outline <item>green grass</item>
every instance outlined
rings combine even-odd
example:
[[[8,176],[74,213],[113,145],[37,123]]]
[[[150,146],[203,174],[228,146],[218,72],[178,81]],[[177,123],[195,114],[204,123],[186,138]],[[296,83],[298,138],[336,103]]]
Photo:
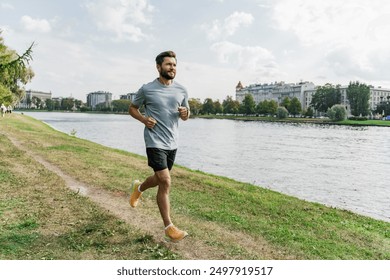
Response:
[[[346,125],[352,125],[369,126],[390,126],[390,121],[380,120],[367,120],[363,121],[351,120],[347,120],[339,122],[338,122],[339,124]]]
[[[0,259],[109,259],[177,259],[178,255],[157,242],[152,238],[144,233],[131,227],[121,220],[111,215],[84,197],[78,196],[65,187],[63,181],[54,174],[45,169],[15,148],[5,136],[1,135],[0,140],[0,167],[1,188],[0,197]],[[79,149],[69,149],[73,152],[78,153]],[[36,133],[34,129],[24,130]]]
[[[263,258],[262,247],[269,252],[278,252],[278,258],[317,259],[390,259],[390,223],[362,216],[346,211],[308,202],[249,184],[181,167],[176,165],[172,172],[171,200],[173,217],[191,231],[191,240],[200,240],[218,251],[224,252],[226,258],[243,258],[250,259]],[[9,160],[0,159],[1,175],[10,179],[8,185],[4,187],[7,191],[1,195],[0,212],[0,241],[6,249],[0,249],[0,258],[54,258],[88,258],[97,259],[114,258],[147,259],[182,258],[178,254],[153,241],[150,235],[136,231],[126,224],[108,214],[87,199],[76,195],[67,190],[55,175],[40,167],[35,166],[31,159],[16,149],[3,137],[0,144],[1,152],[6,153]],[[126,193],[131,179],[141,179],[151,174],[144,157],[103,146],[58,132],[43,124],[25,116],[19,116],[0,123],[0,129],[6,128],[8,133],[22,141],[26,146],[74,177],[88,185],[101,187],[114,193]],[[155,191],[147,191],[143,196],[144,211],[156,216]],[[256,248],[258,240],[263,240],[263,244],[256,253],[241,242],[242,237],[254,241],[250,246]],[[228,239],[228,234],[237,236],[237,240]],[[25,199],[25,192],[30,193],[30,199]],[[29,177],[24,176],[26,170],[30,170]],[[58,232],[49,229],[52,225]],[[55,211],[55,215],[46,212]],[[188,250],[197,250],[189,246]],[[202,231],[208,228],[211,232]],[[64,217],[62,209],[66,209]]]

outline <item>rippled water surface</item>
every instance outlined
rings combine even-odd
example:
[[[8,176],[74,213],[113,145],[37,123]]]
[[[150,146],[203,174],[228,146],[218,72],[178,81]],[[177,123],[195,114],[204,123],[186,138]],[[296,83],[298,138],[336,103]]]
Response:
[[[390,127],[361,127],[300,124],[290,124],[220,120],[191,119],[180,123],[180,144],[176,163],[190,168],[228,177],[242,181],[251,183],[307,200],[349,210],[379,219],[390,221]],[[146,155],[143,138],[143,125],[129,116],[123,115],[104,115],[61,113],[46,113],[34,112],[26,114],[46,122],[58,130],[68,133],[75,129],[77,136],[108,146],[125,150],[142,155]]]

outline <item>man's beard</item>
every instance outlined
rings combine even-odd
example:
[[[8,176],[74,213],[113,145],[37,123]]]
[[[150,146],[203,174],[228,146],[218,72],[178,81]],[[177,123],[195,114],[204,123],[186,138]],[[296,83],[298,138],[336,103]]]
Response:
[[[160,75],[164,78],[168,80],[173,80],[175,77],[175,73],[173,72],[172,71],[173,75],[174,76],[169,75],[168,72],[168,71],[161,70],[161,71]]]

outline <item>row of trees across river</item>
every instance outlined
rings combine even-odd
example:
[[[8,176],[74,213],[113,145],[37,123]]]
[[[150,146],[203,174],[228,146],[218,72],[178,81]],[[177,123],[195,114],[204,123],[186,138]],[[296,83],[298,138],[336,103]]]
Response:
[[[302,110],[302,105],[300,101],[297,97],[291,98],[285,97],[280,104],[273,100],[265,100],[256,104],[252,95],[248,94],[241,103],[229,96],[221,102],[207,97],[203,102],[199,99],[191,98],[189,101],[191,111],[193,115],[226,114],[261,115],[276,116],[283,119],[289,115],[296,116],[312,117],[316,115],[325,113],[332,118],[341,119],[346,117],[346,110],[344,106],[340,104],[342,96],[339,85],[335,86],[330,84],[318,87],[312,98],[312,102],[307,110]],[[371,112],[369,105],[370,93],[370,87],[364,84],[357,82],[351,82],[347,89],[347,96],[350,106],[352,115],[357,116],[366,116],[372,114],[381,114],[390,115],[390,102],[389,98],[380,103],[374,112]],[[65,98],[60,101],[46,100],[43,106],[41,100],[34,98],[30,102],[37,108],[41,107],[47,110],[70,110],[91,111],[92,109],[85,106],[82,101],[71,98]],[[95,111],[126,112],[131,102],[128,100],[114,100],[109,107],[104,104],[99,105],[94,109]]]

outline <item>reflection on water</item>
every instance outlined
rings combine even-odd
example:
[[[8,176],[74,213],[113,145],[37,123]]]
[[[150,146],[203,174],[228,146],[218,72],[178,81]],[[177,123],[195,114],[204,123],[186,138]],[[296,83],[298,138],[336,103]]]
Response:
[[[306,124],[298,124],[193,119],[180,123],[180,143],[176,163],[190,168],[228,177],[242,181],[251,183],[308,200],[349,210],[383,220],[390,221],[390,187],[388,182],[390,166],[390,128],[337,126]],[[109,146],[145,155],[142,124],[128,116],[54,113],[25,113],[52,125],[57,129],[67,133],[73,130],[77,131],[76,136]]]

